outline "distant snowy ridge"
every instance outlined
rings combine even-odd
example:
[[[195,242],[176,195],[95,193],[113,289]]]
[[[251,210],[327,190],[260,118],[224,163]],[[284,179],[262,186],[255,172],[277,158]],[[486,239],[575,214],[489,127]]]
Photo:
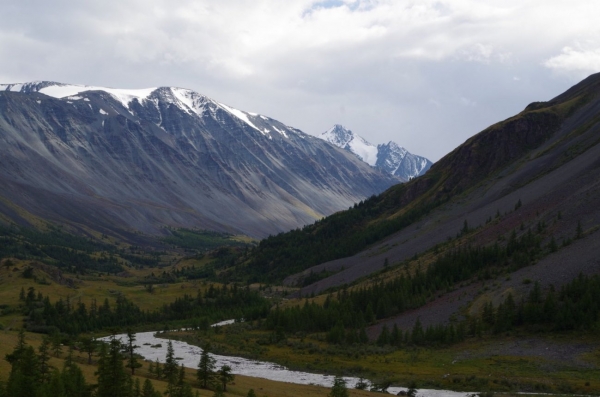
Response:
[[[118,89],[94,86],[66,84],[54,82],[37,82],[11,84],[0,84],[0,91],[10,91],[27,93],[38,92],[59,99],[82,100],[77,95],[85,92],[96,91],[106,92],[119,102],[127,109],[131,110],[131,104],[134,100],[140,103],[147,101],[156,102],[160,101],[174,104],[187,113],[194,113],[201,117],[208,107],[219,107],[237,118],[264,135],[276,132],[287,138],[286,132],[282,129],[273,126],[259,128],[256,124],[265,124],[253,122],[256,119],[268,121],[267,117],[254,113],[242,111],[211,99],[188,89],[173,87],[158,87],[139,89]]]
[[[319,136],[325,140],[339,147],[349,151],[355,154],[362,160],[372,166],[376,165],[378,153],[378,148],[365,140],[361,137],[354,134],[349,130],[340,125],[336,124],[330,129]]]
[[[320,135],[320,138],[333,144],[354,154],[362,160],[372,166],[383,170],[392,175],[398,176],[406,180],[422,175],[431,167],[432,163],[427,159],[421,156],[414,155],[393,141],[375,146],[341,125],[336,124],[331,128]]]
[[[349,152],[267,116],[240,110],[188,89],[172,87],[160,87],[141,89],[119,89],[39,81],[27,83],[0,85],[0,187],[0,201],[21,204],[24,210],[45,219],[58,219],[67,224],[85,225],[98,230],[134,230],[149,234],[164,234],[163,226],[194,227],[260,238],[306,225],[384,190],[402,180],[370,166]],[[16,211],[8,212],[0,205],[0,217],[19,219]]]

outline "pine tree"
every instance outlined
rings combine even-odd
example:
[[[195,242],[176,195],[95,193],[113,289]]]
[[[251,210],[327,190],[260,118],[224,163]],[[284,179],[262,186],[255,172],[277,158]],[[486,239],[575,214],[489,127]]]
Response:
[[[108,349],[103,343],[100,353],[100,357],[98,361],[98,368],[96,374],[98,378],[98,385],[96,393],[96,397],[130,397],[132,383],[130,375],[126,371],[123,362],[124,358],[121,353],[121,342],[113,337],[109,343]]]
[[[367,336],[365,327],[363,326],[360,331],[359,334],[359,341],[361,344],[365,344],[368,343],[368,336]]]
[[[424,331],[419,317],[417,320],[413,328],[411,336],[412,342],[417,345],[424,343],[425,339]]]
[[[215,386],[215,390],[213,396],[214,397],[224,397],[224,394],[222,388],[220,384],[218,384]]]
[[[150,375],[154,375],[155,372],[154,367],[154,363],[153,361],[149,361],[148,368],[148,372]]]
[[[413,381],[411,381],[408,388],[407,393],[407,397],[416,397],[417,395],[416,383]]]
[[[155,390],[152,384],[152,382],[148,379],[146,379],[144,383],[141,395],[143,397],[161,397],[161,396],[160,392],[156,391]]]
[[[11,371],[8,380],[6,389],[9,396],[35,396],[38,385],[40,376],[38,359],[33,348],[25,344],[23,336],[12,353],[6,356],[7,361],[11,364]]]
[[[128,368],[130,368],[132,375],[135,375],[135,369],[141,367],[141,364],[137,360],[135,355],[135,351],[139,346],[135,345],[136,336],[129,327],[127,330],[127,344],[125,345],[125,349],[127,353],[128,357]]]
[[[44,337],[40,346],[38,349],[39,353],[38,357],[40,374],[40,379],[41,383],[48,383],[50,376],[50,367],[49,363],[50,355],[49,351],[50,349],[50,341],[48,337]]]
[[[226,392],[227,390],[227,383],[233,382],[233,381],[235,377],[231,372],[231,367],[227,365],[224,365],[219,369],[218,374],[218,378],[222,385],[223,391]]]
[[[61,339],[60,334],[57,332],[51,335],[52,349],[55,357],[59,357],[61,352],[62,352]]]
[[[390,342],[390,335],[389,330],[386,323],[384,325],[380,334],[377,340],[377,344],[380,346],[388,345]]]
[[[178,365],[174,355],[174,351],[171,339],[168,342],[167,353],[164,365],[162,371],[163,377],[170,383],[174,384],[176,381],[178,373]]]
[[[134,384],[132,393],[133,397],[141,397],[141,390],[139,378],[136,378]]]
[[[155,370],[156,378],[160,380],[161,379],[163,375],[163,371],[160,363],[158,359],[158,357],[155,362]]]
[[[209,355],[209,350],[210,346],[206,343],[202,349],[200,360],[198,364],[197,377],[203,388],[207,388],[208,383],[212,376],[215,368],[215,359]]]
[[[98,344],[98,343],[94,338],[90,337],[81,337],[80,339],[82,350],[87,353],[88,357],[88,364],[92,364],[92,356],[95,351],[96,351]]]
[[[67,361],[64,366],[61,374],[62,382],[65,392],[65,397],[91,397],[91,387],[87,384],[81,368],[71,361]]]
[[[334,382],[331,390],[329,394],[327,395],[330,397],[348,397],[349,395],[346,385],[346,381],[341,377],[337,375],[334,379]]]

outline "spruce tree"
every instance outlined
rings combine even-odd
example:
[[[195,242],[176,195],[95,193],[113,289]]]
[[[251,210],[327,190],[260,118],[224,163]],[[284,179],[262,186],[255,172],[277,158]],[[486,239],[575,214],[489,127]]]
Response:
[[[143,397],[161,397],[161,396],[160,392],[156,391],[155,390],[152,384],[152,382],[148,379],[146,379],[144,383],[141,395]]]
[[[202,350],[201,356],[198,364],[197,377],[203,388],[207,388],[209,381],[213,375],[215,367],[215,359],[209,355],[209,344],[205,344]]]
[[[129,397],[131,390],[131,377],[126,371],[123,362],[124,358],[121,353],[121,342],[113,337],[109,343],[108,349],[103,343],[100,353],[100,357],[98,361],[98,368],[96,374],[98,378],[98,385],[95,397]]]
[[[390,335],[389,330],[386,324],[385,323],[380,334],[377,340],[377,345],[382,346],[386,345],[390,343]]]
[[[162,371],[163,377],[170,383],[175,383],[177,379],[178,371],[178,365],[174,355],[174,351],[171,339],[168,342],[167,353],[164,365]]]
[[[81,337],[80,340],[82,350],[88,355],[88,364],[92,364],[92,356],[95,351],[96,351],[98,344],[98,343],[94,338],[90,337]]]
[[[41,383],[48,383],[50,376],[50,367],[49,363],[50,355],[50,341],[48,337],[44,337],[40,346],[38,349],[39,353],[38,358],[39,362],[40,378]]]
[[[135,369],[141,367],[141,364],[137,360],[135,355],[135,351],[139,346],[135,345],[136,336],[129,327],[127,330],[127,342],[125,346],[126,351],[128,356],[128,363],[127,365],[130,369],[132,375],[135,375]]]
[[[227,365],[224,365],[219,369],[218,374],[218,378],[222,385],[223,391],[226,392],[227,390],[227,383],[229,383],[233,381],[235,377],[231,372],[231,367]]]
[[[70,361],[65,363],[61,374],[62,382],[65,392],[65,397],[91,397],[91,387],[87,384],[81,368],[73,362]]]
[[[341,377],[337,375],[334,379],[334,382],[331,390],[329,394],[327,395],[330,397],[348,397],[349,395],[346,385],[346,381]]]

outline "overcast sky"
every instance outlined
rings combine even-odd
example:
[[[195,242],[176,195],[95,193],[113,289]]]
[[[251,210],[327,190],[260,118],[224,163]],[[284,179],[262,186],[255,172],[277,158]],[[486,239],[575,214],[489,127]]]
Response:
[[[394,141],[411,151],[436,161],[478,131],[520,111],[530,102],[551,99],[588,75],[600,71],[600,0],[551,0],[386,0],[344,1],[282,0],[1,0],[0,34],[0,84],[42,80],[120,88],[171,86],[185,87],[237,108],[267,115],[316,136],[338,122],[375,144]]]

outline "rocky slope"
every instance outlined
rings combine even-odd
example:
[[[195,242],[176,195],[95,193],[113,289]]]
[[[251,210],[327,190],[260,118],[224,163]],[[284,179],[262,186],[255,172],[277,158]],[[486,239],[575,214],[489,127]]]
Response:
[[[5,219],[26,223],[30,215],[102,231],[122,229],[158,233],[163,225],[201,228],[260,237],[298,227],[349,206],[400,181],[368,166],[349,153],[268,117],[235,109],[187,89],[165,87],[142,90],[126,90],[38,82],[0,86],[0,209]]]
[[[519,237],[530,229],[540,230],[542,252],[536,262],[515,272],[514,276],[495,282],[500,287],[493,293],[499,296],[508,288],[518,290],[531,287],[532,283],[522,284],[523,278],[557,286],[569,281],[579,273],[590,274],[600,273],[600,249],[598,232],[600,225],[600,75],[596,73],[563,94],[547,102],[533,103],[517,115],[494,125],[474,136],[439,161],[423,176],[402,185],[398,185],[350,210],[321,221],[318,225],[306,229],[306,235],[295,235],[295,241],[309,241],[312,245],[326,233],[328,241],[325,245],[344,248],[328,253],[338,257],[289,276],[284,282],[289,285],[301,285],[310,274],[323,274],[328,276],[302,288],[298,295],[307,296],[333,287],[349,284],[384,269],[386,265],[394,267],[426,253],[430,261],[435,252],[435,247],[451,241],[457,245],[481,246],[505,243],[513,231]],[[444,321],[460,307],[464,307],[475,294],[468,287],[456,286],[459,290],[454,298],[442,297],[439,302],[403,315],[411,317],[410,325],[420,316],[424,325]],[[261,243],[253,266],[262,266],[260,258],[268,256],[273,243],[267,240]],[[305,252],[304,257],[316,262],[319,253],[310,251],[296,242],[289,250]],[[473,232],[465,238],[457,239],[466,223]],[[367,248],[359,252],[354,249],[360,241],[368,241]],[[555,252],[548,248],[552,239],[559,245]],[[276,246],[278,255],[285,255],[285,250],[281,244]],[[348,222],[352,227],[335,227]],[[297,261],[293,264],[298,268],[305,264]],[[475,293],[481,286],[474,286]]]

